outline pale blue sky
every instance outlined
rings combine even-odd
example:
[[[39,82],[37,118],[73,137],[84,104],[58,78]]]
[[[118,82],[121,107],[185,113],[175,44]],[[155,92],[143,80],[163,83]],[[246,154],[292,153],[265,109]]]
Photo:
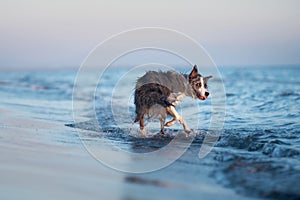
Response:
[[[146,26],[164,27],[182,32],[194,38],[206,48],[217,65],[263,65],[300,64],[300,1],[294,0],[235,0],[179,1],[173,1],[153,0],[149,1],[133,0],[97,0],[93,1],[85,0],[57,0],[49,1],[27,0],[0,0],[0,68],[45,68],[78,67],[93,47],[113,34],[129,29]]]

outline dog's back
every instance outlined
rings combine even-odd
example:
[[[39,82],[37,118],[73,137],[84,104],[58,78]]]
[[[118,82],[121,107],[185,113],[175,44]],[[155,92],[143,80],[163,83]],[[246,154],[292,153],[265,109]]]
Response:
[[[171,104],[167,100],[171,93],[175,93],[184,92],[186,85],[184,84],[186,80],[183,75],[178,73],[174,71],[163,72],[149,71],[143,76],[137,80],[135,91],[135,97],[134,102],[136,106],[136,111],[137,117],[135,121],[139,121],[140,115],[148,114],[150,108],[157,104],[163,107],[169,106]]]
[[[137,81],[136,88],[134,89],[137,89],[143,86],[144,85],[151,83],[155,83],[163,86],[167,88],[172,92],[176,93],[177,92],[182,92],[185,90],[187,83],[186,84],[186,79],[183,74],[178,73],[174,71],[169,71],[165,72],[159,71],[160,72],[152,71],[148,71],[144,76],[140,77]]]

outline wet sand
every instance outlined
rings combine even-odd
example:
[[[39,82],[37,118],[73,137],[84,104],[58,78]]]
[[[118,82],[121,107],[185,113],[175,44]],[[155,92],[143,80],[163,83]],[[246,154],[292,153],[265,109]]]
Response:
[[[246,197],[238,195],[232,190],[217,184],[214,179],[209,177],[210,170],[209,167],[201,166],[201,174],[197,174],[197,183],[188,177],[184,179],[184,170],[190,170],[188,165],[176,162],[165,168],[155,172],[143,174],[132,174],[119,172],[105,166],[93,158],[81,144],[74,129],[55,122],[48,122],[30,118],[28,113],[21,112],[14,110],[4,108],[0,108],[1,115],[0,118],[0,178],[0,198],[3,199],[187,199],[247,199]],[[52,140],[51,135],[64,134],[73,134],[75,143],[65,143],[58,141]],[[173,173],[177,173],[176,178],[172,177]]]

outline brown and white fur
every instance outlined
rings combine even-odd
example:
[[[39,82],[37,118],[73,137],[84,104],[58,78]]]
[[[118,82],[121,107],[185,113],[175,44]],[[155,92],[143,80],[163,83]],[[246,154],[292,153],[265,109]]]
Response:
[[[207,81],[213,76],[204,77],[199,75],[196,64],[189,75],[185,74],[178,73],[174,71],[161,72],[151,71],[147,72],[145,75],[138,79],[136,85],[135,90],[134,101],[136,108],[136,115],[135,122],[139,122],[141,132],[145,135],[145,115],[152,117],[159,117],[161,124],[161,134],[164,134],[164,126],[169,127],[173,125],[179,121],[183,126],[184,130],[189,134],[190,130],[185,121],[178,113],[174,107],[179,104],[186,95],[195,99],[205,100],[209,95],[207,88]],[[172,116],[174,118],[166,123],[165,122],[167,114]]]

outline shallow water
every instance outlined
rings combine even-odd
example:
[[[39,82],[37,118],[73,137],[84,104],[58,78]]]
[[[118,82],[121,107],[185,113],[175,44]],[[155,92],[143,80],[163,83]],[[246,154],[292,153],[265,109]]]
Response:
[[[212,151],[205,159],[198,159],[198,153],[205,137],[209,132],[209,126],[211,111],[211,98],[204,102],[196,101],[196,106],[200,106],[200,111],[194,109],[195,101],[188,98],[177,109],[183,113],[190,113],[185,118],[190,127],[194,130],[192,134],[195,138],[184,155],[164,171],[160,171],[156,174],[147,174],[143,176],[129,175],[124,179],[126,183],[159,187],[171,187],[178,188],[187,187],[191,189],[190,197],[197,198],[197,187],[204,187],[204,183],[200,179],[201,168],[209,169],[210,177],[216,180],[218,184],[231,189],[245,196],[256,197],[264,197],[284,199],[296,199],[300,197],[299,187],[300,183],[300,126],[299,122],[300,112],[300,83],[299,79],[300,67],[224,67],[220,69],[226,92],[226,116],[224,126],[221,135]],[[89,82],[89,77],[94,76],[92,72],[86,74],[85,88],[78,99],[83,106],[81,120],[74,122],[72,115],[72,96],[74,79],[76,75],[76,71],[44,72],[28,72],[24,73],[10,72],[0,72],[0,95],[6,98],[1,98],[0,105],[6,107],[26,111],[35,119],[50,121],[72,127],[76,130],[88,130],[88,137],[82,139],[95,145],[104,138],[109,139],[117,147],[126,151],[138,153],[152,152],[166,146],[178,134],[182,134],[180,124],[166,130],[166,136],[157,135],[158,131],[158,122],[149,122],[147,126],[150,133],[147,137],[141,137],[138,132],[138,125],[132,123],[134,116],[133,93],[134,81],[138,74],[132,73],[120,81],[120,77],[125,76],[128,69],[122,68],[112,70],[104,74],[96,90]],[[76,134],[63,131],[48,135],[48,142],[74,146],[82,145]],[[95,98],[95,105],[89,105],[91,98]],[[91,97],[89,93],[95,90],[95,97]],[[211,79],[211,86],[217,80]],[[123,95],[127,96],[124,103]],[[179,193],[177,198],[183,197]],[[191,187],[192,182],[196,188]],[[176,195],[172,196],[176,199]]]

